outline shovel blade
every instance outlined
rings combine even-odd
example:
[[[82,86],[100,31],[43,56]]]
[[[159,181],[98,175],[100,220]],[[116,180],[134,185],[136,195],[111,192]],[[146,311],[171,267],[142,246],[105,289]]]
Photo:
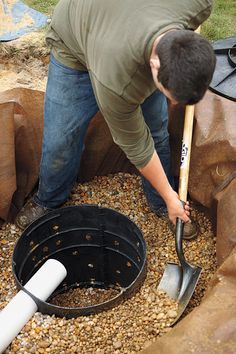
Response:
[[[197,266],[193,266],[189,264],[183,268],[177,264],[173,263],[167,263],[166,267],[160,282],[157,288],[166,292],[170,297],[178,302],[178,307],[177,316],[174,320],[174,322],[170,325],[174,325],[179,319],[185,310],[192,296],[201,273],[202,270],[203,269]]]
[[[177,264],[169,262],[166,265],[163,275],[158,286],[158,289],[161,290],[165,291],[169,296],[171,298],[175,300],[178,300],[179,295],[182,282],[182,271],[181,267]]]

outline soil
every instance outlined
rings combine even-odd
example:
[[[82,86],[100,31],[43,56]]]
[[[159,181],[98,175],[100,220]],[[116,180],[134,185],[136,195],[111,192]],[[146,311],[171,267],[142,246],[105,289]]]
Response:
[[[49,51],[44,40],[45,32],[41,31],[25,35],[18,39],[13,41],[5,42],[0,43],[0,92],[10,89],[21,87],[43,91],[45,91],[46,86],[49,57]]]
[[[0,7],[0,16],[1,20],[0,25],[0,35],[4,35],[6,33],[26,27],[32,25],[34,21],[33,20],[31,16],[30,16],[26,12],[20,21],[18,18],[18,22],[14,21],[11,10],[16,2],[16,0],[6,0],[1,2]]]

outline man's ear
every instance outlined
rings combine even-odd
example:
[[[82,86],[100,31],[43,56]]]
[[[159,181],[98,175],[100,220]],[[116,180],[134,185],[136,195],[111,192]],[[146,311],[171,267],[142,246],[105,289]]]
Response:
[[[150,61],[150,65],[152,69],[154,69],[159,70],[160,66],[160,61],[158,56],[155,56],[155,58],[151,58]]]

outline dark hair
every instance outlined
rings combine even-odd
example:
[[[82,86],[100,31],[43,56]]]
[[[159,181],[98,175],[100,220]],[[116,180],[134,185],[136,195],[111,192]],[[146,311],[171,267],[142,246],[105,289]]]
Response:
[[[156,54],[158,55],[160,62],[160,68],[158,74],[158,79],[165,88],[170,91],[171,94],[176,101],[182,104],[194,104],[201,100],[211,82],[215,67],[216,59],[213,49],[210,43],[200,35],[190,30],[175,30],[166,33],[160,40],[156,48]]]

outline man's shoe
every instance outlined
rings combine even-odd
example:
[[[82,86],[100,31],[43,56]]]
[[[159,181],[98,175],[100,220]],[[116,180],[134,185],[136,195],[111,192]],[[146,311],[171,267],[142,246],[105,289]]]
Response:
[[[196,238],[198,236],[199,230],[198,224],[193,220],[191,218],[191,223],[185,223],[184,226],[183,235],[183,239],[187,240],[191,240]],[[169,220],[168,213],[168,212],[165,206],[161,207],[157,210],[155,210],[155,214],[159,217],[160,217],[167,221],[170,229],[175,235],[175,225]]]
[[[191,218],[191,222],[184,223],[183,235],[183,239],[187,240],[191,240],[195,239],[198,235],[199,231],[199,227],[197,223],[192,219]],[[171,224],[170,228],[172,228],[172,231],[175,235],[176,230],[175,226],[170,222]]]
[[[34,221],[41,216],[46,214],[52,210],[45,207],[40,206],[34,202],[32,198],[24,205],[24,206],[17,215],[15,219],[15,225],[19,228],[23,230],[24,229],[30,224]]]

